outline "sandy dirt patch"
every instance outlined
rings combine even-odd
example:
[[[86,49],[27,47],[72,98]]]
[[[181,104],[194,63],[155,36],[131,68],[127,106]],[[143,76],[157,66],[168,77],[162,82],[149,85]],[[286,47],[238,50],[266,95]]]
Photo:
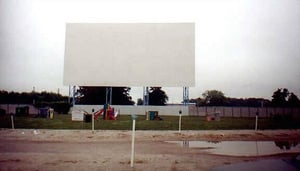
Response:
[[[247,141],[251,140],[274,141],[285,140],[300,141],[300,130],[267,130],[263,131],[241,130],[201,131],[163,131],[136,131],[135,161],[134,168],[130,168],[131,140],[131,131],[97,131],[93,132],[89,130],[42,130],[20,129],[12,130],[3,128],[0,132],[0,170],[130,170],[141,170],[145,171],[150,170],[209,170],[213,167],[246,161],[274,158],[292,157],[298,154],[289,154],[268,156],[252,157],[239,157],[215,155],[204,152],[200,149],[183,148],[175,144],[165,142],[165,141],[190,140],[217,141],[225,141],[238,140]]]

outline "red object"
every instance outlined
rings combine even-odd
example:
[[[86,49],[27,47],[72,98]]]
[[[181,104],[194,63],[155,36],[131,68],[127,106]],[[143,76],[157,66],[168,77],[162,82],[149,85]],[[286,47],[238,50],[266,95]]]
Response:
[[[105,113],[106,113],[105,120],[116,120],[116,117],[114,115],[114,109],[112,108],[108,108],[110,109],[107,109]],[[104,112],[104,109],[102,109],[94,113],[94,119],[98,119],[100,115],[101,116]]]
[[[101,116],[104,111],[104,109],[102,109],[98,111],[94,114],[94,119],[96,119],[100,116]]]

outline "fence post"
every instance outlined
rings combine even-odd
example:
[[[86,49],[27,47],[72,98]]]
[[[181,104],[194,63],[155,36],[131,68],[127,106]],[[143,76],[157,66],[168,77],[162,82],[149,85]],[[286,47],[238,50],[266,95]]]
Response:
[[[131,159],[130,166],[133,167],[134,165],[134,156],[135,142],[135,128],[137,115],[132,114],[132,122],[133,120],[132,125],[132,136],[131,151]]]
[[[257,131],[258,119],[258,111],[256,114],[255,127],[255,131]]]
[[[14,116],[11,112],[10,117],[11,115],[11,124],[13,130],[14,128]]]

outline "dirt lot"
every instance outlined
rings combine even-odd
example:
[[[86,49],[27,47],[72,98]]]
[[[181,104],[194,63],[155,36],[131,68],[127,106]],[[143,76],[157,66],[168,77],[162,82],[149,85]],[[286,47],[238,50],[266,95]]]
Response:
[[[204,152],[200,149],[183,148],[175,144],[166,143],[165,141],[178,140],[200,140],[211,141],[234,140],[266,140],[270,141],[281,140],[287,140],[300,141],[300,130],[294,130],[257,131],[243,130],[209,131],[181,131],[181,133],[174,131],[136,131],[135,163],[133,168],[130,167],[131,141],[131,131],[95,131],[95,132],[84,130],[41,130],[19,129],[15,130],[3,129],[0,132],[0,170],[85,170],[141,170],[145,171],[150,170],[208,170],[215,166],[219,166],[239,162],[273,158],[279,158],[295,156],[295,154],[289,154],[269,156],[253,157],[238,157],[215,155]]]

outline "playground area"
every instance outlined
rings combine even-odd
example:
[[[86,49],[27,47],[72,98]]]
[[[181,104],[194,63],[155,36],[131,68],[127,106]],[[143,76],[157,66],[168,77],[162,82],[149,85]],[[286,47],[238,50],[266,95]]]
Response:
[[[216,142],[221,141],[232,141],[236,140],[243,141],[285,141],[300,142],[300,132],[297,130],[275,130],[255,131],[249,130],[195,131],[183,131],[179,133],[178,131],[137,131],[136,136],[135,159],[134,167],[130,168],[131,131],[96,131],[93,133],[89,130],[53,130],[43,129],[39,130],[27,129],[18,129],[14,130],[8,129],[2,129],[0,140],[0,170],[204,170],[202,171],[210,170],[215,167],[237,163],[269,159],[293,158],[298,155],[295,153],[289,153],[261,156],[231,156],[211,154],[200,148],[185,148],[173,143],[168,143],[165,141],[181,141],[185,140],[210,141]]]

